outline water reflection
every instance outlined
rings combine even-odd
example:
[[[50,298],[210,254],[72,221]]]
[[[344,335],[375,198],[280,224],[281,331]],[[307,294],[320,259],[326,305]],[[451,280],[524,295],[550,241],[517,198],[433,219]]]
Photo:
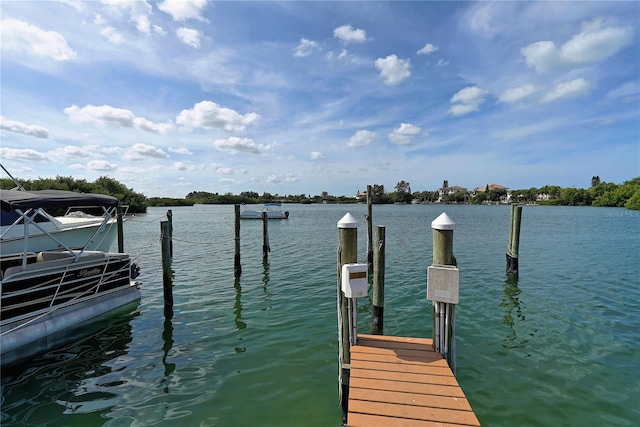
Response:
[[[164,393],[169,394],[168,381],[168,377],[176,370],[176,363],[167,363],[168,352],[171,350],[174,343],[173,334],[174,328],[172,322],[173,310],[170,306],[165,306],[164,314],[165,314],[164,326],[162,334],[163,344],[163,356],[162,361],[164,368],[164,376],[161,382],[165,382]]]
[[[235,317],[234,319],[237,330],[240,331],[246,329],[247,325],[242,319],[242,303],[241,299],[242,293],[242,288],[240,283],[240,279],[238,276],[235,280],[234,286],[236,290],[236,293],[233,314],[234,312]],[[246,351],[244,344],[240,346],[236,346],[234,350],[237,353],[241,353]],[[242,337],[240,335],[239,340],[242,341]]]
[[[521,349],[526,347],[529,339],[519,338],[517,332],[517,326],[518,322],[523,322],[525,318],[522,305],[520,298],[521,291],[519,287],[519,277],[509,276],[504,283],[504,295],[500,307],[507,308],[503,318],[503,323],[509,327],[512,332],[503,339],[503,347],[509,349]]]
[[[3,427],[17,425],[56,425],[67,414],[83,414],[81,419],[77,419],[79,425],[100,425],[104,423],[103,415],[118,403],[121,389],[125,386],[118,372],[122,367],[118,367],[118,359],[127,355],[129,346],[132,341],[132,332],[131,321],[140,314],[136,312],[94,322],[91,326],[92,333],[83,335],[72,342],[42,354],[19,365],[14,365],[2,370],[2,399],[0,423]],[[75,421],[65,418],[65,425],[73,425]]]

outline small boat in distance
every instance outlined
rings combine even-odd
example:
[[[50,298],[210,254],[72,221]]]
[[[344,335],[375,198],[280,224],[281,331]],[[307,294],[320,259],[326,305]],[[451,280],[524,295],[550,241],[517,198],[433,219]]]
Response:
[[[267,216],[267,219],[289,219],[289,211],[282,211],[282,202],[271,202],[269,203],[265,203],[262,210],[257,210],[247,209],[247,205],[243,203],[241,206],[240,219],[262,219],[263,212],[266,212]]]
[[[112,217],[103,215],[101,225],[94,227],[92,232],[75,234],[72,245],[56,232],[50,232],[38,222],[37,217],[46,209],[64,208],[71,202],[84,206],[95,206],[108,210],[118,208],[118,200],[114,197],[98,194],[73,193],[62,191],[31,192],[2,190],[0,200],[2,215],[19,216],[12,223],[16,230],[22,230],[23,234],[15,237],[24,247],[31,248],[32,232],[37,243],[42,239],[53,239],[50,247],[63,249],[59,250],[39,249],[5,253],[4,239],[0,262],[0,363],[4,367],[48,349],[64,341],[67,330],[86,324],[113,311],[136,303],[140,300],[139,283],[134,281],[138,274],[138,268],[132,263],[128,254],[90,250]],[[80,235],[87,237],[84,243],[79,242]],[[49,247],[43,243],[38,243],[38,247]]]

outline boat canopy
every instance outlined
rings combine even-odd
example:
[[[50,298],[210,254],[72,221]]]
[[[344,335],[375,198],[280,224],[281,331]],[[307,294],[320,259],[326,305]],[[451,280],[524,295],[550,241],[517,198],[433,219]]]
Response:
[[[0,197],[1,207],[3,211],[8,211],[23,210],[37,208],[58,208],[79,207],[117,207],[119,202],[117,198],[107,195],[91,193],[82,193],[70,191],[54,190],[22,191],[14,190],[0,190]]]

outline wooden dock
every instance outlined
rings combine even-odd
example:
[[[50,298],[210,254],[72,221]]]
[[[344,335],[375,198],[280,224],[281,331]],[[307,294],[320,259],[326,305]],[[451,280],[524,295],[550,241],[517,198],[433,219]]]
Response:
[[[428,427],[481,426],[457,381],[447,363],[440,354],[434,351],[431,339],[410,338],[376,335],[359,335],[356,346],[351,346],[351,358],[347,425],[354,427],[397,427],[401,426]]]

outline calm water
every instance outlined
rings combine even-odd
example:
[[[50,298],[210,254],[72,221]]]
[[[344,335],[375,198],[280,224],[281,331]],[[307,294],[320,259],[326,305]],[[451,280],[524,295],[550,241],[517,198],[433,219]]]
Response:
[[[93,333],[2,373],[1,426],[154,426],[339,426],[336,302],[336,273],[337,221],[348,211],[359,219],[359,260],[366,261],[366,205],[289,205],[290,221],[269,221],[271,252],[268,265],[262,263],[262,223],[242,221],[242,278],[233,279],[233,206],[198,206],[173,209],[175,288],[173,317],[164,319],[159,248],[159,223],[167,209],[153,208],[125,223],[126,248],[143,268],[140,305],[93,326]],[[385,334],[431,337],[430,303],[426,299],[426,267],[431,264],[431,221],[445,210],[456,222],[454,250],[461,273],[461,292],[457,315],[457,377],[483,426],[639,426],[640,422],[640,279],[638,273],[640,245],[640,216],[624,209],[525,206],[523,210],[519,281],[508,283],[504,274],[509,222],[509,206],[397,206],[373,206],[374,225],[386,225]],[[359,331],[369,332],[370,302],[360,300]]]

